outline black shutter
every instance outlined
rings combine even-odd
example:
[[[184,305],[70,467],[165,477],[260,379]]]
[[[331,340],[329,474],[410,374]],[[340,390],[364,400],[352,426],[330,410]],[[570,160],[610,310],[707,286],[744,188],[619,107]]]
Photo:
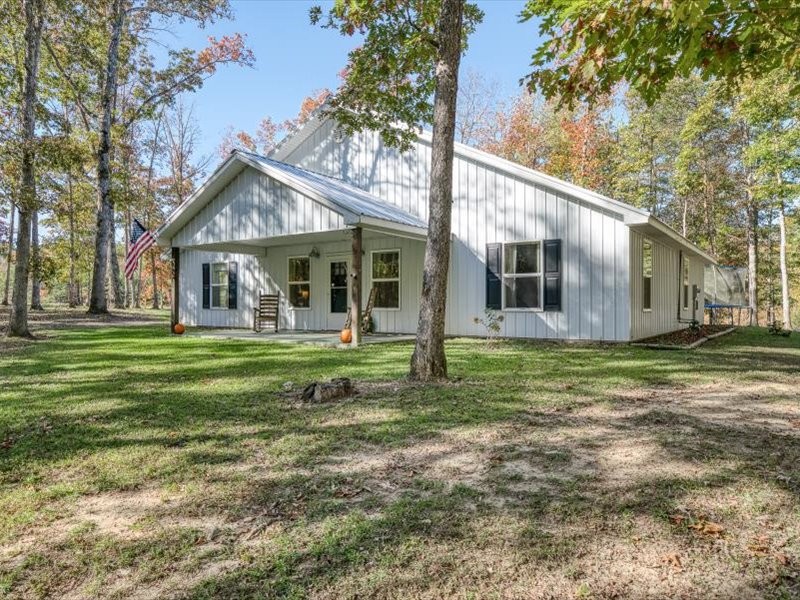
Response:
[[[228,262],[228,309],[236,309],[237,307],[238,275],[238,262]]]
[[[544,311],[561,311],[561,286],[562,272],[561,239],[557,240],[547,240],[543,241],[544,255]]]
[[[202,305],[203,309],[210,309],[210,304],[211,289],[210,280],[210,263],[202,263]]]
[[[502,309],[502,280],[501,275],[502,263],[501,259],[502,255],[502,244],[486,244],[486,308],[498,310]]]

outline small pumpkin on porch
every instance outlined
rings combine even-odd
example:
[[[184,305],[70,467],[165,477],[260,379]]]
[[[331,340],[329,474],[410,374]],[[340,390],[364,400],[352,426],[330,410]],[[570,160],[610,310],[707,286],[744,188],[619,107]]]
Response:
[[[341,330],[340,337],[341,342],[345,344],[351,343],[352,339],[352,331],[349,327]]]
[[[177,323],[173,328],[173,332],[178,335],[182,335],[185,331],[185,326],[181,323]]]

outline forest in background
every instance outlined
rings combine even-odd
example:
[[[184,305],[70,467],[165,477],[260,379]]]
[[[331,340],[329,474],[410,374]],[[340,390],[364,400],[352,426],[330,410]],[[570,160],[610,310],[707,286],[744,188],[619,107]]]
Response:
[[[221,158],[236,146],[267,154],[282,137],[297,129],[331,92],[315,91],[299,106],[298,118],[278,124],[268,116],[250,132],[229,130],[220,143],[220,157],[200,156],[197,150],[203,131],[192,112],[192,94],[222,65],[249,66],[255,59],[238,33],[210,42],[206,49],[154,48],[152,33],[170,19],[192,19],[199,24],[230,16],[227,1],[128,3],[114,2],[50,6],[42,28],[37,102],[36,205],[30,212],[32,307],[40,308],[42,298],[78,305],[89,303],[96,260],[104,261],[105,283],[114,306],[159,306],[168,298],[170,267],[155,249],[148,252],[131,282],[120,274],[133,217],[154,228],[201,183]],[[800,103],[793,93],[794,79],[779,69],[734,89],[715,79],[678,78],[649,106],[634,92],[621,87],[590,106],[579,103],[570,108],[526,91],[511,97],[499,97],[490,74],[462,73],[456,140],[648,210],[727,265],[748,266],[760,323],[785,319],[781,308],[788,303],[797,323],[800,294],[800,222],[797,215],[800,135]],[[0,302],[10,303],[15,255],[12,241],[18,228],[23,134],[25,19],[15,7],[0,10],[3,43],[0,54]],[[106,176],[102,167],[103,139],[114,140],[105,148]],[[785,268],[781,268],[781,249],[785,249]],[[107,228],[107,237],[97,235],[99,228]]]

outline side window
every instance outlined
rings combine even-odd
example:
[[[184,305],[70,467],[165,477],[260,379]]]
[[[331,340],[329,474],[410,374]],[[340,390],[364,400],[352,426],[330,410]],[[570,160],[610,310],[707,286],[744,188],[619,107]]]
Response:
[[[400,309],[400,250],[394,250],[386,251],[382,250],[372,252],[372,284],[376,291],[374,308]]]
[[[541,308],[541,242],[530,242],[522,243],[505,244],[503,262],[503,307],[509,309]]]
[[[229,307],[228,298],[229,285],[228,278],[229,270],[227,262],[211,263],[211,308],[223,308],[227,309]]]
[[[683,260],[684,261],[683,268],[683,309],[687,311],[689,307],[690,267],[690,261],[688,257],[684,257]]]
[[[653,261],[652,242],[649,240],[643,240],[642,265],[643,287],[642,285],[643,295],[642,302],[643,310],[648,311],[652,309],[652,289]]]
[[[289,258],[288,271],[288,298],[289,302],[292,307],[301,309],[310,308],[310,257],[293,257]]]

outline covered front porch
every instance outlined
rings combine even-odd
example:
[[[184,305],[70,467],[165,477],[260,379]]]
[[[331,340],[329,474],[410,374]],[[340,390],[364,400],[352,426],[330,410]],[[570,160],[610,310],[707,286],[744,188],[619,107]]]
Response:
[[[342,181],[331,179],[287,164],[236,151],[194,197],[174,213],[159,233],[159,244],[171,246],[175,270],[173,320],[191,327],[216,327],[222,329],[250,329],[253,325],[254,310],[262,293],[279,296],[278,332],[340,332],[350,316],[354,346],[360,342],[358,325],[367,306],[374,307],[370,324],[381,334],[412,334],[416,329],[427,228],[424,220]]]

